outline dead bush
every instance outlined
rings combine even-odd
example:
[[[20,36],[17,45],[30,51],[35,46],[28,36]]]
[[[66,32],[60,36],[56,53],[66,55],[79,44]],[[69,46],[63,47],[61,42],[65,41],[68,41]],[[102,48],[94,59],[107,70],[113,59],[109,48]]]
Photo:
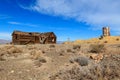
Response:
[[[83,66],[87,66],[88,64],[88,58],[86,57],[77,57],[69,60],[71,64],[72,63],[77,62],[79,65]]]
[[[55,45],[51,44],[49,47],[51,48],[55,48]]]
[[[40,67],[42,66],[42,63],[46,63],[47,62],[45,58],[43,57],[39,57],[38,59],[34,61],[35,66]]]
[[[104,51],[105,49],[105,48],[104,44],[93,44],[91,45],[90,46],[90,52],[95,53],[100,53]]]
[[[28,50],[35,50],[36,48],[36,51],[38,47],[28,44],[26,46]]]
[[[7,51],[9,53],[7,54],[18,53],[22,53],[23,52],[22,49],[15,46],[6,46],[2,48],[4,49],[3,50]]]
[[[35,62],[34,60],[34,65],[38,67],[41,67],[42,65],[42,63],[37,60]]]
[[[4,56],[0,56],[0,61],[5,61],[7,59],[3,58],[3,57]]]
[[[42,63],[46,63],[47,62],[45,58],[43,57],[39,57],[37,60]]]
[[[5,61],[7,59],[5,58],[8,54],[7,51],[0,50],[0,61]]]
[[[7,51],[11,54],[12,53],[21,53],[22,51],[22,50],[16,47],[14,47],[10,49]]]
[[[92,77],[95,75],[91,75],[88,71],[82,71],[85,69],[79,69],[81,68],[74,66],[76,67],[71,68],[73,69],[61,71],[56,74],[51,76],[50,79],[51,80],[57,80],[55,79],[64,80],[97,80],[97,77],[96,79]]]
[[[70,59],[69,61],[70,63],[74,63],[76,61],[74,59]]]
[[[110,54],[112,55],[107,58],[103,59],[103,61],[101,63],[103,72],[101,73],[103,73],[103,77],[105,77],[109,80],[119,80],[120,78],[120,66],[119,68],[120,64],[120,55],[118,54]]]
[[[64,56],[65,51],[63,50],[62,50],[58,52],[59,56]]]
[[[120,63],[119,59],[120,61],[120,57],[117,53],[117,55],[111,55],[111,57],[106,58],[103,60],[102,61],[102,62],[95,64],[91,64],[93,65],[85,67],[81,67],[75,66],[70,69],[62,70],[61,70],[57,73],[56,74],[51,76],[50,79],[50,80],[54,80],[58,79],[63,80],[119,80],[120,78],[120,69],[119,65],[120,67]]]
[[[64,56],[64,54],[62,53],[60,53],[59,56]]]
[[[0,68],[0,72],[4,70],[3,68]]]
[[[84,57],[79,57],[74,60],[80,65],[83,66],[87,66],[88,64],[88,58]]]
[[[6,46],[2,48],[2,53],[11,55],[16,56],[18,55],[15,53],[22,53],[24,51],[22,49],[17,47],[13,45],[14,46]]]
[[[5,46],[0,49],[0,57],[1,61],[3,61],[7,59],[9,57],[13,56],[14,57],[18,57],[16,56],[21,55],[19,54],[23,52],[22,48],[17,47],[13,45],[11,46],[12,45],[8,46]]]
[[[76,50],[80,50],[81,46],[79,45],[73,45],[73,49]]]
[[[119,41],[119,38],[117,38],[116,41]]]
[[[104,43],[108,43],[108,41],[104,41]]]
[[[70,49],[67,49],[67,52],[74,52]]]
[[[36,60],[36,58],[37,60],[40,56],[41,58],[42,52],[40,49],[39,51],[33,50],[32,52],[31,50],[30,56],[31,54],[31,58]]]
[[[43,49],[42,52],[44,55],[46,53]]]

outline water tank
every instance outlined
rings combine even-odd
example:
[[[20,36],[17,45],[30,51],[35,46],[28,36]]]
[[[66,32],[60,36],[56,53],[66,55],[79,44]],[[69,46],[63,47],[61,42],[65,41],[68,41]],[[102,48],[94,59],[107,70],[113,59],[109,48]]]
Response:
[[[106,37],[106,36],[110,36],[110,28],[108,27],[103,27],[103,36]]]

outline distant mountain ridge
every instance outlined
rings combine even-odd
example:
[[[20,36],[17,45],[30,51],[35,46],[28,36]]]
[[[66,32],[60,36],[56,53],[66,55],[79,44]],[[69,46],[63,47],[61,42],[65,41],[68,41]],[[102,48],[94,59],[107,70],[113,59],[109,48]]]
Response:
[[[0,44],[4,44],[9,43],[12,41],[10,40],[0,39]],[[57,41],[57,44],[61,44],[65,41]]]
[[[0,44],[4,44],[12,42],[9,40],[0,39]]]
[[[57,41],[57,44],[61,44],[65,42],[63,41]]]

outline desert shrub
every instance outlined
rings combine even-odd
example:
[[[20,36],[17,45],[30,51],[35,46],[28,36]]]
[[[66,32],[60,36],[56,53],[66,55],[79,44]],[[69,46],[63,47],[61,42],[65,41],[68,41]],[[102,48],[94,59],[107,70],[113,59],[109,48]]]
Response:
[[[46,63],[47,62],[45,58],[43,57],[39,57],[37,60],[42,63]]]
[[[49,47],[51,48],[55,48],[55,45],[51,44]]]
[[[102,63],[101,61],[102,69],[103,77],[107,77],[108,80],[118,80],[120,79],[120,67],[119,68],[120,64],[120,55],[118,54],[111,54],[111,56],[107,58],[103,59]],[[118,78],[119,78],[119,79],[118,79]]]
[[[117,38],[116,41],[119,41],[119,38]]]
[[[87,66],[88,64],[88,58],[84,57],[79,57],[74,60],[80,65],[83,66]]]
[[[59,56],[64,56],[65,51],[63,50],[61,50],[58,52]]]
[[[43,57],[39,57],[38,59],[34,61],[35,66],[40,67],[42,66],[42,63],[46,63],[47,62],[45,58]]]
[[[69,61],[70,63],[74,63],[75,61],[75,59],[70,59]]]
[[[41,58],[42,52],[41,50],[37,51],[33,50],[32,52],[31,50],[30,56],[31,54],[31,58],[36,60],[36,58],[37,60],[40,56]]]
[[[119,80],[120,78],[120,66],[119,68],[120,64],[120,60],[119,62],[120,56],[118,54],[116,55],[111,55],[111,57],[105,58],[102,62],[95,64],[91,64],[91,66],[83,67],[73,66],[71,69],[61,70],[57,73],[56,74],[51,76],[50,79],[51,80],[56,80],[58,78],[60,80]]]
[[[0,61],[5,61],[7,59],[3,58],[3,57],[4,56],[0,56]]]
[[[2,48],[2,52],[6,53],[4,54],[8,54],[12,55],[14,53],[22,53],[24,51],[22,49],[15,46],[6,46]]]
[[[102,34],[99,39],[100,40],[104,39],[103,38]]]
[[[64,56],[64,54],[63,53],[59,53],[59,56]]]
[[[19,55],[21,55],[19,54],[23,52],[22,48],[17,47],[13,45],[11,46],[12,45],[8,46],[5,46],[0,49],[0,60],[3,61],[5,60],[9,57],[14,56],[12,57],[17,57]]]
[[[94,44],[90,45],[90,52],[95,53],[99,53],[104,51],[105,49],[104,44]]]
[[[34,50],[34,47],[30,46],[32,47],[28,47],[28,50]]]
[[[73,45],[73,49],[76,50],[80,50],[81,46],[79,45]]]
[[[108,43],[108,41],[104,41],[104,43]]]
[[[46,51],[42,50],[42,53],[45,54],[45,52]]]
[[[21,53],[23,51],[16,47],[13,48],[12,48],[7,52],[12,53]]]
[[[6,60],[5,57],[7,56],[8,52],[1,49],[0,52],[0,61],[5,61]]]
[[[42,65],[42,63],[37,60],[35,62],[34,60],[34,65],[38,67],[41,67]]]
[[[72,50],[71,49],[67,49],[67,52],[72,52]]]
[[[50,77],[50,80],[57,80],[55,79],[64,80],[97,80],[97,77],[96,79],[92,77],[95,75],[91,75],[88,70],[88,73],[87,71],[83,71],[84,69],[83,70],[78,67],[74,66],[76,67],[71,68],[73,69],[61,71],[54,75]]]
[[[37,50],[38,48],[38,47],[31,45],[27,45],[29,46],[26,46],[28,50]]]
[[[0,71],[3,71],[5,69],[1,68],[0,67]]]
[[[118,50],[120,48],[120,44],[119,43],[116,47]]]
[[[22,49],[19,48],[15,46],[5,46],[3,49],[7,51],[9,54],[16,53],[22,53],[23,52]]]
[[[88,58],[86,57],[75,57],[77,58],[73,58],[68,61],[71,63],[77,62],[79,65],[83,66],[87,66],[88,64]]]
[[[0,51],[0,61],[5,61],[6,59],[4,57],[6,53],[5,51]]]

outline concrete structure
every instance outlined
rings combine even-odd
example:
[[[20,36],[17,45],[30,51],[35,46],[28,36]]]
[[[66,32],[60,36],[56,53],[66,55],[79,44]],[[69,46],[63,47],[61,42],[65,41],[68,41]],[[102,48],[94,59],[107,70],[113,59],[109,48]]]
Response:
[[[57,39],[56,35],[52,32],[41,33],[35,32],[26,32],[18,31],[14,31],[12,34],[12,43],[15,44],[24,44],[22,45],[27,44],[51,44],[56,43],[56,39]]]
[[[110,28],[108,27],[103,27],[103,37],[110,36]]]

